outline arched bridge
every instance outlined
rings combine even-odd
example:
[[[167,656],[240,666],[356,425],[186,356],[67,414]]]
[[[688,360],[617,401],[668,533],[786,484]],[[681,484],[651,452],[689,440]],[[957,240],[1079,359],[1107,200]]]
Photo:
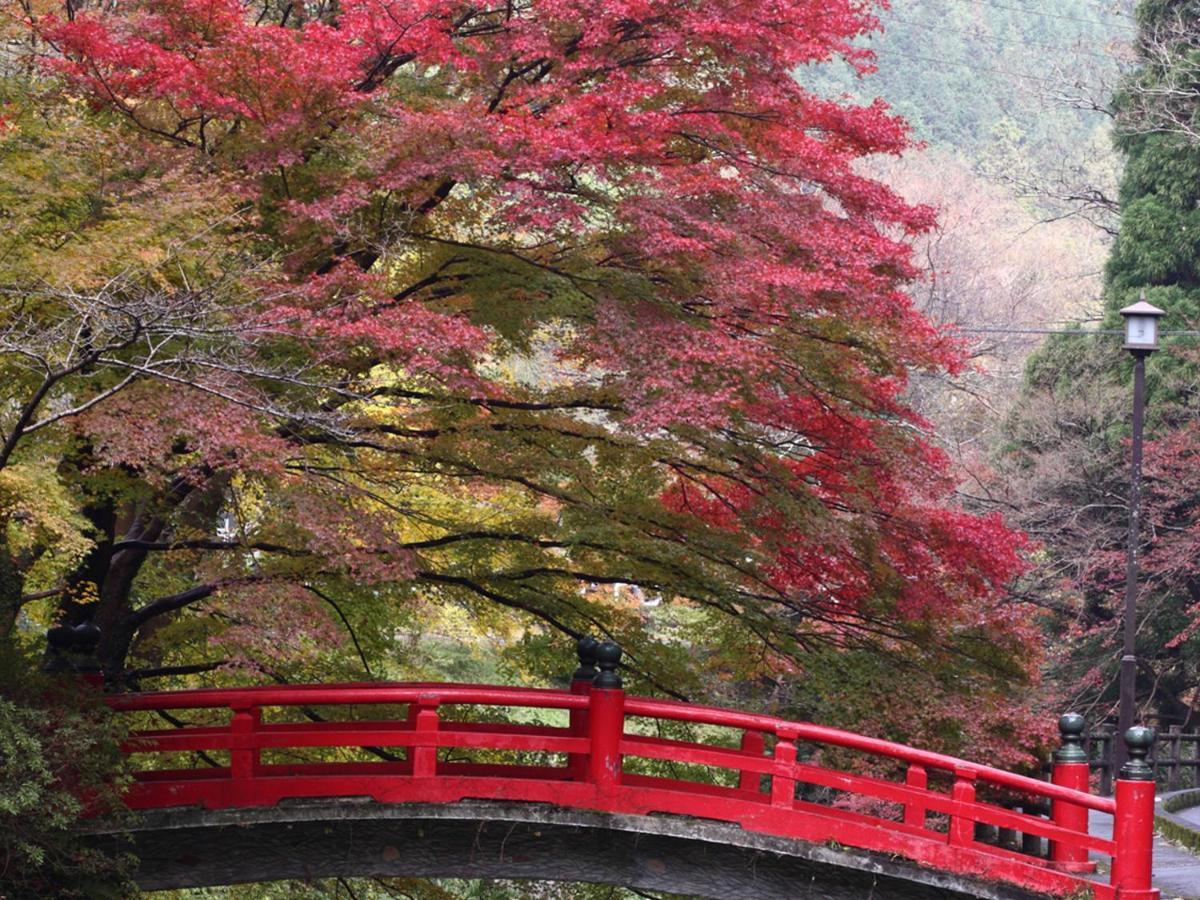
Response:
[[[713,896],[790,896],[808,884],[825,896],[862,896],[869,885],[885,896],[1158,898],[1150,883],[1154,786],[1144,762],[1152,735],[1131,732],[1131,756],[1112,799],[1087,794],[1087,764],[1077,745],[1083,720],[1064,716],[1064,748],[1056,756],[1053,783],[845,731],[728,709],[626,695],[615,672],[620,648],[604,642],[597,675],[586,660],[567,691],[439,683],[372,683],[195,690],[110,696],[109,701],[135,728],[125,746],[138,766],[126,803],[145,814],[134,828],[144,888],[196,886],[278,878],[347,875],[485,876],[599,881]],[[1088,809],[1115,814],[1114,840],[1087,834]],[[1089,852],[1112,866],[1109,881],[1093,880]],[[1017,811],[1046,806],[1051,815]],[[146,727],[156,718],[176,727]]]

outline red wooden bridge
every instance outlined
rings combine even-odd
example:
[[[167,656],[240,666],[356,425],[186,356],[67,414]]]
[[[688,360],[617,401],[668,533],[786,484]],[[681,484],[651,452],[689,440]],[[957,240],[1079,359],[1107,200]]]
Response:
[[[1144,761],[1154,733],[1130,730],[1130,757],[1112,799],[1088,794],[1088,765],[1079,748],[1082,718],[1063,717],[1064,748],[1057,753],[1052,783],[845,731],[728,709],[626,695],[615,672],[621,650],[608,641],[598,648],[598,674],[585,647],[570,691],[437,683],[375,683],[192,690],[110,696],[111,707],[136,719],[126,747],[139,767],[126,802],[137,811],[198,807],[210,811],[275,807],[304,798],[369,798],[377,804],[451,804],[474,801],[534,804],[629,817],[667,816],[731,824],[745,832],[858,851],[1047,896],[1157,899],[1150,880],[1154,785]],[[1114,840],[1087,834],[1088,809],[1114,814]],[[1034,856],[986,837],[1024,835],[1049,851]],[[146,730],[149,714],[171,717],[178,727]],[[1111,867],[1109,881],[1098,880],[1090,854]],[[1015,810],[1014,799],[1029,809],[1045,803],[1050,817]],[[861,774],[866,760],[891,777]],[[180,716],[208,723],[184,724]]]

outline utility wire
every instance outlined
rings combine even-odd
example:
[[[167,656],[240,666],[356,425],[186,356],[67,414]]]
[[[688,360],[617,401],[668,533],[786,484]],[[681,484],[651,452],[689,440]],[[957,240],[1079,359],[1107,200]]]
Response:
[[[1118,335],[1124,333],[1119,329],[1056,329],[1046,328],[1024,329],[980,327],[978,328],[957,328],[956,331],[964,333],[1013,334],[1058,334],[1081,335]]]
[[[944,65],[955,65],[969,68],[975,71],[983,71],[1061,88],[1062,81],[980,65],[974,62],[913,54],[889,48],[868,48],[877,54],[899,56],[916,61]]]
[[[1124,335],[1124,329],[1022,329],[979,327],[977,328],[960,328],[954,329],[961,333],[1010,334],[1058,334],[1080,336],[1105,335]],[[1190,330],[1170,330],[1158,332],[1161,338],[1172,337],[1200,337],[1200,331]]]
[[[957,66],[1056,87],[1062,87],[1061,80],[1051,79],[994,67],[983,66],[974,60],[952,59],[909,53],[899,49],[885,46],[873,46],[869,43],[859,46],[876,54],[893,55],[916,61],[945,66]],[[1111,61],[1118,64],[1134,62],[1111,53],[1100,53],[1082,49],[1003,38],[997,36],[989,39],[1001,44],[1049,50],[1063,54],[1086,55]],[[881,20],[884,38],[888,35],[887,24],[895,21],[918,27],[952,31],[965,37],[985,37],[981,34],[890,15]],[[983,2],[983,4],[998,8],[1087,23],[1102,28],[1117,27],[1137,31],[1135,27],[1118,23],[1107,23],[1075,17],[1043,13],[1033,10]]]
[[[1129,21],[1128,17],[1119,13],[1113,13],[1114,19],[1109,21],[1082,17],[1059,13],[1051,13],[1039,8],[993,2],[993,0],[966,0],[958,5],[952,2],[947,5],[963,7],[983,6],[1001,10],[1020,13],[1027,16],[1035,16],[1066,21],[1071,21],[1093,26],[1097,28],[1115,28],[1133,32],[1138,30],[1137,25]],[[878,17],[882,22],[889,18],[886,14]]]

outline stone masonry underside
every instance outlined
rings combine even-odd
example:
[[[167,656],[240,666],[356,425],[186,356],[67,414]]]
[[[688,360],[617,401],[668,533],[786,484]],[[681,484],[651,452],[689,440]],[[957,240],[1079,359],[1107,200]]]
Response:
[[[451,805],[381,804],[367,800],[295,801],[269,808],[217,811],[183,808],[145,813],[131,829],[135,851],[142,861],[137,881],[144,890],[207,886],[286,879],[374,876],[497,878],[603,883],[710,898],[896,898],[988,898],[992,900],[1024,900],[1041,895],[918,867],[904,860],[836,846],[810,844],[746,832],[732,825],[673,817],[624,816],[531,804],[466,801]],[[108,843],[112,837],[97,831],[96,841]]]

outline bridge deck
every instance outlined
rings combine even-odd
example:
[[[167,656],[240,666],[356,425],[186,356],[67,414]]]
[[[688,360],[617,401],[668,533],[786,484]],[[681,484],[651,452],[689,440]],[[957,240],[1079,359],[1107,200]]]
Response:
[[[140,865],[137,879],[144,890],[162,890],[267,880],[331,877],[481,877],[603,883],[710,898],[752,897],[758,900],[791,900],[798,896],[856,900],[873,895],[898,900],[1036,900],[1045,894],[916,865],[900,857],[825,843],[800,842],[747,831],[725,823],[674,817],[626,816],[538,804],[468,801],[452,804],[387,804],[343,799],[288,802],[274,807],[210,811],[197,808],[148,811],[134,828],[133,836]]]

